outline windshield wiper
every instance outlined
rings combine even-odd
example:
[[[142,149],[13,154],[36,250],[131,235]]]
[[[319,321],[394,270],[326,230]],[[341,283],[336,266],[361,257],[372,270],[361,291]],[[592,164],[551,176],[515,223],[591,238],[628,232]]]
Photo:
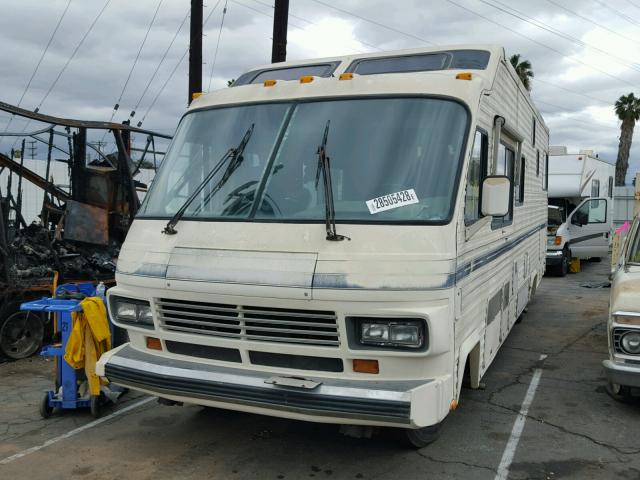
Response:
[[[219,191],[233,173],[243,161],[243,152],[254,130],[254,124],[251,125],[244,135],[237,147],[229,149],[221,158],[214,167],[194,191],[186,200],[180,208],[169,221],[161,233],[172,235],[177,233],[175,227],[186,211],[191,204],[209,182],[222,168],[226,161],[231,159],[222,177],[207,195],[205,202],[210,201],[213,196]]]
[[[318,187],[320,173],[322,170],[324,187],[325,207],[325,213],[326,239],[332,241],[352,240],[349,237],[337,234],[336,229],[335,217],[334,200],[332,188],[330,160],[326,153],[326,147],[330,123],[330,120],[327,120],[324,131],[322,142],[318,147],[317,153],[318,157],[318,166],[316,174],[315,187]]]

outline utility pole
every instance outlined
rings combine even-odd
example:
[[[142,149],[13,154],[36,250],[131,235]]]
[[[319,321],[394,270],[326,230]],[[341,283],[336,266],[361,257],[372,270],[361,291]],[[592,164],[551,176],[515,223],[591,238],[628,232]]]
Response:
[[[29,154],[31,159],[35,159],[36,153],[37,151],[36,140],[29,140],[28,142],[29,146],[27,147],[29,150]]]
[[[272,56],[272,63],[282,62],[286,61],[286,52],[287,36],[288,18],[289,0],[275,0],[274,20],[273,25]]]
[[[203,13],[203,0],[191,0],[190,36],[189,59],[189,81],[188,104],[193,100],[193,94],[202,92],[202,47]]]

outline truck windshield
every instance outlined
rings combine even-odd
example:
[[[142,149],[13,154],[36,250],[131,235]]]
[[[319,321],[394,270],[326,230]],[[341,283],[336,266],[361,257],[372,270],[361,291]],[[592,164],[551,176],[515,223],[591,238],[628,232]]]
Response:
[[[630,238],[628,257],[627,258],[628,263],[636,264],[640,264],[640,228],[636,228],[634,238]]]
[[[184,219],[194,218],[214,220],[235,219],[269,221],[325,221],[325,202],[322,182],[316,182],[318,165],[317,148],[322,143],[323,128],[330,119],[331,129],[325,149],[330,160],[336,220],[344,222],[447,222],[452,214],[457,178],[468,128],[466,108],[451,100],[428,98],[364,98],[297,103],[257,104],[196,111],[185,116],[140,212],[141,217],[167,218],[173,215],[230,145],[238,142],[249,127],[255,125],[253,135],[244,152],[244,160],[215,195],[209,195],[206,188],[184,214]]]

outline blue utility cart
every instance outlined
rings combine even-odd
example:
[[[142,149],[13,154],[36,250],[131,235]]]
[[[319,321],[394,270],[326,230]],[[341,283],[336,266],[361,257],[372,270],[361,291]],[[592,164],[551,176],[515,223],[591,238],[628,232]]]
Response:
[[[59,343],[44,346],[41,352],[42,356],[54,357],[56,362],[56,368],[55,391],[50,390],[46,393],[40,404],[40,413],[43,418],[48,418],[55,408],[64,409],[90,408],[92,415],[96,418],[100,416],[105,396],[93,396],[88,393],[82,397],[78,390],[79,382],[85,374],[83,369],[76,370],[64,360],[65,350],[70,337],[73,325],[72,313],[83,311],[80,303],[83,298],[95,295],[95,286],[91,283],[80,283],[78,284],[65,284],[56,288],[56,298],[44,297],[38,300],[23,303],[20,308],[25,311],[45,312],[55,314],[56,330],[60,336]],[[113,325],[109,322],[111,333],[113,339]],[[116,396],[109,396],[116,399],[119,392],[114,392]]]

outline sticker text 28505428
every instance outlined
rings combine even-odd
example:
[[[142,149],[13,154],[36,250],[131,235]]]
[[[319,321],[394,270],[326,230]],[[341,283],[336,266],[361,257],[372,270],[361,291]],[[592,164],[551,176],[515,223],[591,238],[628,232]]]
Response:
[[[418,203],[419,201],[415,192],[414,189],[408,189],[402,191],[389,194],[366,201],[366,204],[371,214],[375,214],[384,211],[404,206],[406,205]]]

